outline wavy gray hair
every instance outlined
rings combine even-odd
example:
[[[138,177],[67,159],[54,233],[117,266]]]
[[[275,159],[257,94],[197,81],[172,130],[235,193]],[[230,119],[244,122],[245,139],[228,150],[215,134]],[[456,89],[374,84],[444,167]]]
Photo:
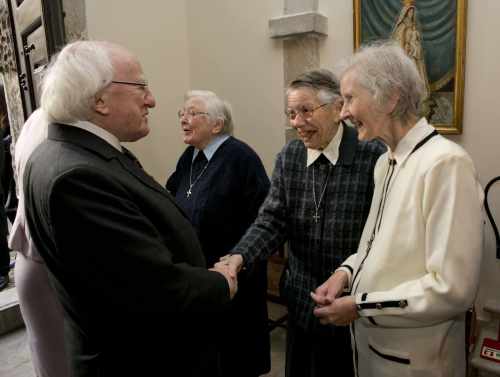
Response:
[[[221,134],[233,135],[234,126],[232,118],[232,112],[231,105],[226,101],[217,96],[214,92],[206,90],[190,90],[185,94],[184,99],[185,102],[193,98],[201,100],[205,105],[209,114],[209,117],[213,120],[221,120],[223,123],[223,127],[221,131]]]
[[[88,120],[91,114],[95,95],[111,83],[113,78],[114,70],[112,61],[111,44],[97,41],[77,41],[67,45],[54,57],[45,74],[42,82],[41,105],[47,115],[49,121],[54,122],[70,123],[82,120]]]
[[[326,69],[320,69],[316,70],[311,70],[301,74],[289,84],[286,91],[287,97],[292,90],[303,88],[309,88],[315,91],[319,100],[324,103],[333,103],[340,99],[341,99],[340,90],[340,86],[338,78],[330,71]]]
[[[425,91],[424,83],[418,72],[416,65],[406,54],[396,41],[379,41],[372,44],[363,46],[353,55],[341,63],[338,68],[338,74],[341,79],[348,72],[355,71],[355,78],[357,82],[371,93],[376,103],[380,107],[388,101],[394,94],[398,94],[399,98],[391,116],[405,123],[411,118],[419,115],[421,105]]]

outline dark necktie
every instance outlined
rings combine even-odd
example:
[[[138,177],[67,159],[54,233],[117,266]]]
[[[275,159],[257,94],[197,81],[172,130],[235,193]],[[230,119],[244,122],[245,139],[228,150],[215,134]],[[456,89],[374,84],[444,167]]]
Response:
[[[142,169],[142,165],[141,164],[134,154],[129,150],[126,148],[122,146],[122,148],[123,154],[138,166]]]
[[[192,173],[193,179],[197,179],[196,178],[201,172],[204,168],[208,162],[208,161],[203,151],[199,151],[192,164],[193,164],[192,169]]]

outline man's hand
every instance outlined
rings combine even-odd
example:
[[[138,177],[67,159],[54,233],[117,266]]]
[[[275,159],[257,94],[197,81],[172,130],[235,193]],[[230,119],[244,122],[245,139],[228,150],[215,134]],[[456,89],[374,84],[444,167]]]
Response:
[[[232,273],[228,265],[222,265],[218,262],[214,267],[209,270],[216,272],[217,272],[223,275],[226,279],[229,287],[230,299],[233,299],[238,289],[238,284],[236,275]]]
[[[221,257],[219,262],[215,264],[215,268],[221,267],[224,268],[228,268],[230,273],[231,277],[236,278],[238,273],[241,269],[242,268],[243,260],[242,256],[238,254],[229,254],[222,257]]]

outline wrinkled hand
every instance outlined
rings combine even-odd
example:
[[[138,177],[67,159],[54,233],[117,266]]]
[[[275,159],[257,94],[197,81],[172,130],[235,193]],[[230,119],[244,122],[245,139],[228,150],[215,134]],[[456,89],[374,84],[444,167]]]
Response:
[[[326,281],[315,290],[315,292],[311,292],[311,297],[317,306],[314,310],[314,315],[320,319],[320,323],[324,324],[347,325],[359,317],[358,315],[354,297],[350,296],[340,297],[348,282],[348,274],[343,271],[337,271]]]
[[[217,272],[223,275],[226,279],[229,287],[230,299],[233,299],[238,289],[238,284],[236,275],[231,272],[230,266],[218,263],[212,268],[210,268],[210,272],[211,271]]]
[[[328,305],[333,302],[336,298],[340,297],[344,289],[347,285],[348,281],[348,274],[343,271],[336,271],[330,278],[317,288],[312,296],[311,296],[317,305],[321,306]]]
[[[317,306],[314,310],[314,315],[319,318],[321,324],[333,324],[341,326],[344,325],[348,325],[359,317],[354,297],[352,296],[344,296],[346,297],[335,298],[330,304],[322,306]],[[311,293],[312,296],[315,296],[315,293]]]
[[[215,264],[215,268],[219,267],[228,268],[230,272],[231,276],[231,277],[236,278],[238,273],[241,269],[242,268],[243,260],[242,256],[238,254],[229,254],[222,257],[221,257],[219,262]]]

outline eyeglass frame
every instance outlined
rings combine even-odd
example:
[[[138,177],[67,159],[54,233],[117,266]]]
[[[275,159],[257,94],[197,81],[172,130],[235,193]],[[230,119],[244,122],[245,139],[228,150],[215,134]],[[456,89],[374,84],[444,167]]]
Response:
[[[189,119],[192,119],[197,116],[201,115],[205,115],[210,116],[210,113],[206,112],[198,111],[192,111],[194,110],[187,111],[180,109],[177,112],[178,119],[180,120],[182,117],[189,116]]]
[[[295,120],[299,114],[303,119],[307,120],[312,118],[314,111],[315,111],[327,105],[333,104],[331,102],[327,102],[327,103],[320,104],[320,105],[312,109],[303,109],[297,111],[295,110],[288,111],[290,110],[285,110],[285,114],[289,120]],[[295,112],[295,114],[292,118],[292,116]]]
[[[147,88],[148,86],[148,81],[146,80],[143,81],[145,82],[134,82],[126,81],[112,80],[111,83],[119,84],[136,86],[144,88]]]

